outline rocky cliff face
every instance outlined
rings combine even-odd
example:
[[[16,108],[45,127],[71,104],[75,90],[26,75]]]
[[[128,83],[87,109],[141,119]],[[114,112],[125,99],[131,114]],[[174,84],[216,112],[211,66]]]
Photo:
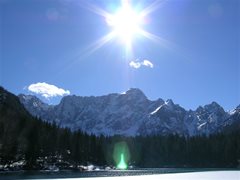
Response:
[[[144,135],[163,134],[161,135],[172,134],[189,135],[191,136],[203,134],[207,135],[221,131],[226,127],[230,127],[232,124],[240,121],[239,108],[229,113],[224,111],[222,107],[215,102],[198,108],[194,111],[190,110],[188,111],[176,104],[174,104],[172,100],[165,101],[161,99],[155,101],[151,101],[145,96],[141,90],[133,88],[121,94],[116,93],[97,97],[84,97],[72,95],[63,97],[60,103],[54,106],[47,105],[37,98],[30,95],[19,95],[20,100],[25,107],[32,115],[41,117],[44,121],[55,122],[62,127],[67,127],[73,130],[80,130],[98,135],[115,135],[115,134],[131,136],[140,135]]]

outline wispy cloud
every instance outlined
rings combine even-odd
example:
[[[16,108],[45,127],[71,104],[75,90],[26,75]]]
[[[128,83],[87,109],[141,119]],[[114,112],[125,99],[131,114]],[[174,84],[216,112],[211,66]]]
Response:
[[[32,84],[27,87],[28,91],[35,93],[42,96],[43,97],[48,99],[49,98],[59,96],[69,95],[70,93],[70,91],[69,90],[65,90],[54,85],[49,84],[44,82],[37,82],[39,83]]]
[[[136,69],[141,67],[141,63],[139,62],[137,62],[131,61],[129,64],[131,67],[136,68]]]
[[[148,60],[144,60],[142,63],[142,65],[152,68],[154,67],[153,63]]]
[[[137,60],[135,61],[131,61],[129,64],[130,67],[137,69],[141,67],[142,66],[144,66],[152,68],[154,67],[153,63],[148,60],[139,61]]]

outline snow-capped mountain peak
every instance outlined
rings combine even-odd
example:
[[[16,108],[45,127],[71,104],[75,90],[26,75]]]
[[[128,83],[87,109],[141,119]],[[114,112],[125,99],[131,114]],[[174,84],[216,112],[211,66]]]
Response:
[[[215,102],[204,106],[199,106],[195,111],[191,110],[188,111],[176,104],[170,99],[165,101],[160,98],[154,101],[149,100],[140,89],[132,88],[123,93],[122,94],[114,93],[107,95],[94,97],[96,96],[85,97],[73,95],[63,97],[60,103],[54,106],[50,106],[44,103],[39,99],[34,96],[28,95],[19,95],[20,100],[28,111],[35,116],[41,117],[44,121],[55,122],[60,126],[69,128],[73,130],[80,130],[98,135],[102,134],[107,135],[112,135],[117,134],[131,136],[140,135],[163,134],[161,135],[172,134],[176,134],[193,136],[195,135],[216,133],[224,127],[231,124],[237,120],[239,116],[236,116],[237,110],[232,113],[226,113],[221,106]]]
[[[146,100],[147,98],[145,95],[140,89],[136,88],[130,88],[130,89],[126,91],[126,92],[121,95],[124,95],[128,97],[128,98],[142,100]]]

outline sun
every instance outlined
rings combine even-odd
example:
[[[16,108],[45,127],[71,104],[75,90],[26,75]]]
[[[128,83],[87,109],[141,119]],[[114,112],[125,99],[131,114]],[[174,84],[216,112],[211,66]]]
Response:
[[[106,21],[109,26],[112,27],[113,33],[115,36],[119,37],[119,38],[124,44],[129,45],[131,44],[134,37],[141,32],[141,25],[143,24],[144,20],[143,16],[132,8],[128,1],[123,1],[122,4],[122,6],[116,11],[117,12],[106,17]]]
[[[170,44],[166,40],[149,32],[144,29],[144,26],[149,25],[150,19],[149,15],[153,12],[158,9],[158,7],[165,1],[159,0],[155,0],[151,3],[146,6],[143,1],[139,1],[139,3],[135,7],[131,0],[118,0],[121,2],[119,7],[116,10],[115,8],[110,12],[86,1],[85,8],[103,17],[108,27],[110,27],[110,32],[98,39],[93,43],[88,46],[85,50],[86,54],[90,54],[102,47],[106,44],[115,39],[121,43],[125,49],[126,56],[130,56],[134,54],[134,49],[133,42],[137,40],[137,38],[143,37],[163,45]]]

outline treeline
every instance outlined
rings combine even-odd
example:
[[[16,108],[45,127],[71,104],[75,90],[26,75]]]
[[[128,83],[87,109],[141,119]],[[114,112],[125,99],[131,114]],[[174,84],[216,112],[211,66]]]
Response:
[[[1,137],[5,137],[1,141],[1,147],[0,156],[2,161],[18,160],[24,157],[27,162],[27,167],[31,169],[36,166],[36,160],[40,157],[48,157],[61,156],[63,160],[70,162],[75,165],[92,163],[98,165],[117,165],[113,158],[114,146],[120,142],[124,142],[128,146],[130,158],[128,164],[140,167],[237,167],[240,159],[240,133],[222,134],[212,135],[208,137],[204,136],[194,137],[180,137],[176,135],[162,136],[134,137],[122,137],[118,136],[110,137],[106,137],[102,136],[98,137],[80,132],[72,132],[68,129],[63,129],[59,128],[55,125],[48,124],[39,120],[33,120],[30,122],[26,120],[21,120],[21,122],[17,123],[15,130],[4,131],[5,135],[1,130]]]
[[[240,158],[240,132],[236,131],[231,133],[223,134],[218,134],[209,136],[183,137],[176,135],[163,136],[131,137],[126,137],[116,136],[110,137],[89,135],[80,131],[76,132],[72,132],[68,129],[59,128],[54,124],[50,124],[32,116],[28,113],[20,103],[17,97],[0,88],[0,164],[5,164],[16,161],[23,160],[27,162],[25,168],[30,169],[35,169],[39,168],[39,159],[48,159],[61,158],[61,160],[76,166],[80,164],[85,165],[89,163],[97,165],[101,165],[116,166],[116,158],[113,158],[116,146],[120,142],[128,147],[126,152],[126,147],[123,153],[127,153],[128,164],[138,167],[238,167]]]

